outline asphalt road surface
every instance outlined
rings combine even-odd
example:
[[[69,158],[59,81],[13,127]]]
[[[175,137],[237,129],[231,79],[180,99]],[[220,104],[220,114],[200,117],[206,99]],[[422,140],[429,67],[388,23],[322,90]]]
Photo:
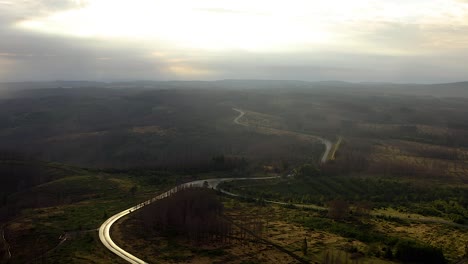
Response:
[[[203,186],[217,190],[220,183],[225,182],[231,181],[246,180],[262,180],[273,179],[281,176],[273,176],[271,177],[249,178],[216,178],[212,179],[198,180],[182,184],[175,187],[151,199],[120,212],[112,216],[103,223],[99,229],[99,237],[104,246],[114,253],[118,256],[130,263],[139,264],[148,263],[144,261],[124,250],[114,243],[110,235],[110,230],[112,225],[121,218],[126,215],[137,210],[142,208],[147,205],[156,201],[162,199],[171,195],[182,189],[190,187],[203,187]],[[234,195],[222,190],[219,190],[229,195]]]
[[[323,144],[324,144],[326,149],[325,150],[323,154],[321,159],[321,163],[326,163],[329,157],[333,144],[332,142],[324,138],[315,135],[305,134],[297,132],[294,132],[294,134],[299,134],[315,138]],[[248,126],[248,124],[242,123],[241,124],[240,119],[246,114],[243,110],[235,108],[231,108],[235,111],[239,113],[239,115],[235,118],[233,122],[236,124],[244,126]]]
[[[219,184],[223,182],[243,180],[264,180],[277,178],[281,176],[274,176],[272,177],[248,178],[219,178],[200,180],[190,182],[179,185],[153,198],[122,211],[112,216],[101,225],[99,229],[99,237],[104,246],[114,253],[118,256],[130,263],[137,264],[148,263],[117,246],[110,236],[110,230],[113,224],[124,216],[158,200],[165,198],[182,189],[189,187],[203,187],[203,186],[217,190],[232,196],[238,196],[218,188]],[[313,136],[322,142],[326,146],[326,150],[322,158],[322,162],[326,162],[327,159],[332,146],[331,142],[320,137]],[[243,110],[232,108],[240,114],[236,117],[233,122],[239,125],[248,126],[239,121],[245,114]]]

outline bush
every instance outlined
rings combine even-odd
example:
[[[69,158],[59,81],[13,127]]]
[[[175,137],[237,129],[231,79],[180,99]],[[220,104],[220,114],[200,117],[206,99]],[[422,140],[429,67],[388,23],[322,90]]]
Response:
[[[302,179],[306,179],[311,177],[315,177],[320,175],[320,170],[315,166],[311,164],[304,164],[297,170],[297,174],[298,178]]]
[[[408,240],[404,240],[399,242],[396,246],[395,258],[401,261],[408,262],[415,262],[432,264],[436,264],[447,263],[441,249],[428,245],[423,244]]]

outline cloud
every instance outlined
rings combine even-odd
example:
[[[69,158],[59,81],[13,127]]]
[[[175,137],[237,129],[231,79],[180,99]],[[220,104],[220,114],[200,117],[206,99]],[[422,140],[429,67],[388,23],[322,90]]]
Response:
[[[348,27],[348,32],[353,32],[353,41],[369,52],[393,55],[399,55],[403,56],[408,55],[444,53],[452,51],[464,50],[468,44],[468,25],[434,25],[430,26],[411,23],[383,22],[374,22],[370,25],[366,25],[361,23],[352,25]]]
[[[76,39],[10,30],[2,33],[3,37],[0,43],[0,60],[9,60],[8,71],[2,74],[3,81],[16,80],[53,80],[60,79],[81,80],[85,79],[96,80],[123,79],[135,79],[151,77],[155,79],[161,78],[162,69],[167,67],[165,61],[149,59],[145,49],[134,49],[135,44],[119,45],[113,45],[112,41],[93,39]],[[103,61],[102,58],[109,58]]]
[[[62,0],[0,0],[0,79],[8,80],[88,79],[95,80],[140,79],[208,79],[241,78],[325,80],[382,81],[424,81],[459,80],[466,78],[464,60],[468,58],[468,8],[467,1],[455,0],[410,0],[406,1],[388,0],[325,1],[307,0],[273,1],[204,1],[178,0],[163,2],[148,0],[134,1],[94,0],[84,1]]]
[[[6,7],[9,11],[14,12],[18,14],[41,16],[45,14],[49,14],[55,12],[86,7],[89,3],[89,1],[83,0],[20,0],[15,0],[13,1],[4,1],[0,2],[0,6]]]

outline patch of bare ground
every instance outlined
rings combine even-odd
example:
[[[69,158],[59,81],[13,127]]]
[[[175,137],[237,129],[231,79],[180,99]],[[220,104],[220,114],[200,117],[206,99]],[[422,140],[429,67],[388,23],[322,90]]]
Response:
[[[393,262],[369,256],[365,256],[360,253],[352,253],[349,249],[354,249],[358,252],[371,252],[371,246],[357,240],[346,238],[339,235],[321,230],[315,230],[307,228],[294,221],[303,217],[319,217],[320,213],[314,211],[308,210],[293,209],[277,205],[260,206],[249,203],[241,203],[235,202],[231,207],[234,212],[241,212],[248,215],[257,215],[262,217],[266,222],[264,236],[270,241],[302,257],[307,259],[312,263],[393,263]],[[307,253],[304,255],[303,249],[304,239],[307,241]]]
[[[96,131],[94,132],[78,133],[74,133],[56,136],[50,137],[45,140],[48,141],[59,141],[76,140],[84,138],[88,138],[93,137],[102,136],[108,133],[108,131]]]
[[[388,140],[379,142],[375,147],[370,159],[372,163],[369,170],[382,170],[381,168],[389,167],[392,170],[403,169],[416,171],[415,175],[422,174],[422,177],[442,180],[445,183],[464,183],[468,182],[468,150],[461,148],[453,148],[400,140]]]
[[[139,126],[131,128],[130,131],[137,134],[155,134],[160,136],[164,136],[175,133],[175,129],[167,129],[154,125],[150,125],[152,126]]]
[[[344,263],[393,263],[388,261],[348,252],[351,247],[360,252],[369,252],[369,246],[359,241],[342,237],[342,236],[321,230],[309,229],[295,222],[300,216],[319,216],[313,211],[287,208],[283,206],[273,205],[262,206],[252,203],[246,203],[224,197],[225,213],[234,223],[243,223],[245,227],[255,229],[254,225],[249,226],[249,220],[261,219],[263,231],[259,234],[264,241],[248,235],[234,232],[233,236],[221,241],[198,243],[192,242],[183,237],[173,238],[156,235],[151,235],[149,231],[143,229],[136,214],[132,215],[117,223],[111,231],[114,241],[125,250],[150,263],[246,263],[301,263],[297,260],[277,248],[279,247],[311,263],[325,263],[326,259],[338,259]],[[307,240],[307,249],[304,255],[304,240]]]
[[[194,263],[198,264],[209,263],[231,263],[235,264],[248,263],[298,263],[295,259],[284,253],[279,251],[272,246],[261,242],[250,236],[234,236],[222,242],[218,241],[199,243],[191,241],[184,237],[167,237],[155,235],[151,235],[141,228],[138,217],[134,215],[125,218],[114,225],[111,231],[114,241],[124,249],[129,252],[150,263]]]

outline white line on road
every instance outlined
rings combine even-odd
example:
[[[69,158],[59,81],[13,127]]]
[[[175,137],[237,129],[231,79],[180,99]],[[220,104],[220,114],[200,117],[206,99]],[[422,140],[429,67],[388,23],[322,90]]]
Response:
[[[110,236],[110,230],[112,225],[117,221],[124,216],[158,200],[162,199],[171,195],[179,191],[189,187],[202,187],[208,184],[207,188],[212,188],[217,190],[220,183],[229,181],[246,180],[255,180],[272,179],[280,177],[278,176],[273,176],[271,177],[249,178],[216,178],[212,179],[198,180],[182,184],[175,187],[153,198],[116,214],[112,216],[103,223],[99,229],[99,237],[104,246],[117,255],[128,262],[134,264],[141,264],[148,263],[144,261],[124,250],[121,247],[117,246]]]
[[[131,254],[115,244],[110,235],[110,230],[113,224],[124,216],[158,200],[162,199],[171,195],[182,189],[189,187],[202,187],[207,184],[209,188],[217,190],[220,183],[229,181],[246,180],[264,180],[278,178],[281,176],[275,176],[271,177],[249,178],[218,178],[202,180],[197,180],[179,185],[151,199],[127,209],[112,216],[101,225],[99,229],[99,237],[104,246],[121,258],[132,264],[145,264],[146,262]],[[331,149],[331,142],[318,136],[313,136],[325,144],[326,150],[322,158],[322,162],[325,162]],[[239,120],[246,114],[243,110],[232,108],[236,111],[240,113],[234,120],[233,122],[239,125],[248,126],[239,122]],[[229,193],[223,190],[219,190],[226,194],[236,196],[235,194]]]

